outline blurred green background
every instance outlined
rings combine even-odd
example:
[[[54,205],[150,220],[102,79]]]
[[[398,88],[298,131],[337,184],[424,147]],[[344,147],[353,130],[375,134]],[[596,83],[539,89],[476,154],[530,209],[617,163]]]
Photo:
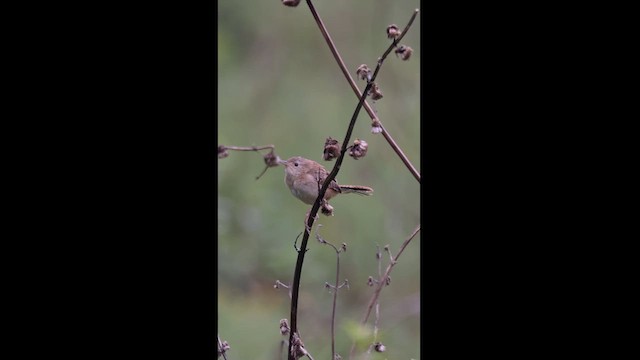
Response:
[[[321,160],[324,140],[329,136],[342,141],[358,100],[335,62],[305,2],[294,8],[283,6],[280,1],[251,1],[219,0],[218,8],[218,144],[243,146],[275,144],[277,155],[284,159],[299,155],[319,162],[330,171],[335,163]],[[271,168],[257,181],[256,177],[265,167],[261,153],[230,151],[230,156],[218,161],[218,334],[231,345],[230,359],[276,359],[280,346],[279,320],[290,316],[290,300],[286,289],[274,289],[275,280],[291,284],[297,255],[293,248],[294,239],[303,229],[303,220],[310,207],[293,197],[284,183],[284,168]],[[350,289],[339,291],[336,326],[337,352],[347,359],[355,324],[361,320],[373,290],[367,283],[368,276],[377,276],[376,246],[390,245],[393,254],[420,221],[419,193],[420,186],[382,136],[372,134],[369,116],[362,110],[350,142],[360,137],[369,143],[368,155],[358,161],[346,156],[337,179],[339,183],[366,185],[375,188],[373,196],[346,195],[332,199],[335,217],[320,216],[321,236],[335,244],[347,243],[348,251],[342,254],[340,280],[349,279]],[[392,22],[403,28],[420,2],[416,0],[329,0],[314,3],[352,76],[359,65],[365,63],[373,69],[378,58],[389,44],[385,29]],[[392,53],[385,61],[377,80],[385,97],[373,105],[385,127],[420,172],[420,18],[419,14],[410,31],[401,42],[415,49],[410,61],[401,61]],[[383,289],[380,299],[379,339],[388,348],[385,353],[372,355],[371,359],[420,359],[420,287],[419,268],[420,233],[401,256],[392,273],[392,286]],[[308,350],[317,359],[329,359],[331,354],[330,325],[332,295],[323,285],[335,281],[335,251],[311,238],[302,273],[298,319],[300,332]],[[383,272],[388,262],[388,255],[383,256]],[[365,85],[364,81],[357,81],[361,90]]]

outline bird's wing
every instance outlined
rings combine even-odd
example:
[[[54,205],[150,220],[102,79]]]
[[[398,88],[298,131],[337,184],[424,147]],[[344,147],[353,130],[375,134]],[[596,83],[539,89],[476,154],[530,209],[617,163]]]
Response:
[[[342,192],[340,187],[335,179],[333,179],[330,183],[327,189],[331,189],[338,193]],[[319,175],[319,186],[323,186],[322,185],[328,176],[330,174],[325,171],[321,171]]]

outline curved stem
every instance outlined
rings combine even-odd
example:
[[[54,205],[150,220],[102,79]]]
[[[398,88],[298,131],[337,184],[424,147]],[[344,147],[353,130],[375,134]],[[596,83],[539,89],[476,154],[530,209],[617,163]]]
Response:
[[[293,343],[293,337],[297,332],[297,310],[301,272],[305,254],[307,250],[307,245],[310,233],[317,213],[330,183],[336,176],[339,171],[347,149],[348,144],[359,113],[367,93],[372,85],[377,74],[377,70],[371,81],[366,86],[364,95],[360,99],[349,124],[345,138],[342,143],[341,151],[331,172],[327,177],[324,182],[313,205],[308,217],[307,224],[303,237],[297,259],[292,287],[292,301],[290,318],[291,320],[291,325],[288,360],[295,360],[291,352],[291,348]]]
[[[291,351],[293,343],[294,336],[298,336],[297,321],[297,310],[298,304],[301,273],[310,233],[316,216],[329,185],[336,176],[340,169],[343,160],[359,113],[371,88],[384,60],[396,44],[406,33],[417,14],[417,8],[402,35],[395,40],[379,60],[376,68],[359,99],[358,103],[349,124],[345,138],[342,143],[341,151],[332,170],[325,180],[321,188],[309,214],[306,226],[297,259],[292,287],[292,297],[290,318],[291,322],[288,357],[289,360],[295,360]],[[307,0],[307,3],[328,42],[342,69],[348,79],[351,78],[348,73],[333,44],[312,3],[311,0]],[[413,175],[420,181],[418,172]]]

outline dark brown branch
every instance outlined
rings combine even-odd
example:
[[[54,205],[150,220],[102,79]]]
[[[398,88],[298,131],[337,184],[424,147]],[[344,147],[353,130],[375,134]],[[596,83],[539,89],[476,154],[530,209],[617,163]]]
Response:
[[[401,37],[395,40],[379,60],[375,71],[359,98],[359,101],[349,124],[345,138],[342,143],[342,147],[341,152],[331,172],[324,182],[321,188],[309,214],[306,226],[297,259],[292,287],[292,298],[290,319],[291,321],[291,329],[289,343],[288,360],[295,360],[291,350],[294,341],[294,336],[298,336],[297,321],[297,312],[299,293],[300,279],[309,236],[316,216],[328,187],[339,171],[347,149],[358,115],[373,84],[384,60],[391,51],[397,42]],[[306,0],[317,22],[320,21],[310,0]],[[404,35],[413,21],[417,14],[417,8],[402,35]],[[351,78],[338,55],[339,62],[343,65],[343,71],[349,79]],[[329,43],[330,39],[326,30],[322,32]],[[325,27],[320,22],[321,30]],[[417,178],[420,182],[419,175],[416,171]],[[336,49],[334,55],[338,54]]]
[[[330,183],[336,176],[339,171],[347,149],[354,126],[367,94],[373,83],[377,74],[377,70],[372,79],[365,88],[365,92],[361,97],[350,121],[348,129],[342,144],[341,152],[330,174],[325,180],[313,205],[308,217],[307,224],[307,229],[305,229],[296,264],[294,274],[294,278],[292,286],[291,321],[291,331],[289,345],[289,360],[295,360],[291,352],[291,347],[293,343],[293,337],[297,332],[297,309],[299,293],[300,278],[305,254],[307,250],[307,244],[311,229],[323,198]]]
[[[355,81],[351,76],[325,26],[315,9],[311,0],[306,1],[314,18],[318,26],[343,74],[349,83],[352,89],[359,99],[362,95],[359,90]],[[375,113],[369,104],[365,102],[365,109],[373,121],[377,121],[381,124],[382,134],[393,149],[416,179],[420,182],[421,178],[420,174],[384,127]],[[420,9],[416,9],[407,25],[404,29],[399,37],[393,41],[391,45],[383,55],[381,59],[384,59],[388,55],[404,36],[409,29]]]

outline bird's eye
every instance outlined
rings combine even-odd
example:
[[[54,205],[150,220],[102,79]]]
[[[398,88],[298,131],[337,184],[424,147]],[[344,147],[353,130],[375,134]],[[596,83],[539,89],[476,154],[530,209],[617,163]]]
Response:
[[[299,163],[298,162],[294,162],[294,166],[298,167],[299,165]]]

